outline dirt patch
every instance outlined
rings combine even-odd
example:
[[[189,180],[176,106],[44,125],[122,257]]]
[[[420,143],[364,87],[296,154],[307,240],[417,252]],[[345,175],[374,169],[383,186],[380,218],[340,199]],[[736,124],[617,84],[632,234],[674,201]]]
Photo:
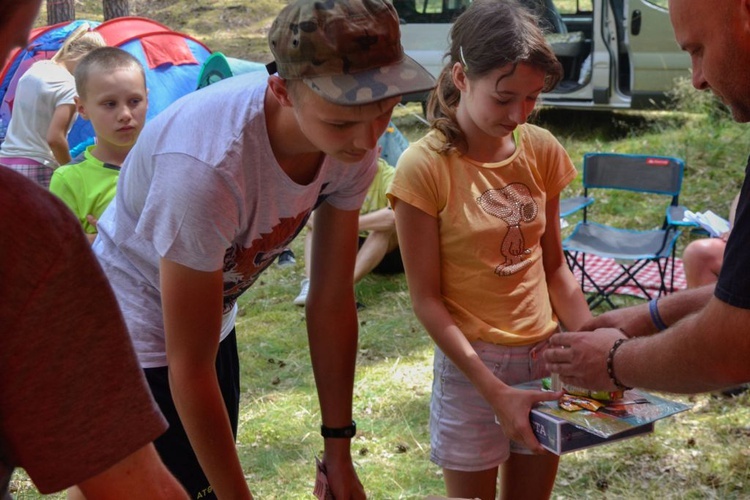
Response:
[[[214,51],[220,51],[228,56],[260,62],[267,62],[271,59],[266,40],[267,33],[273,20],[284,4],[282,0],[255,0],[246,4],[235,1],[218,1],[200,0],[196,2],[181,2],[170,0],[159,0],[151,2],[139,2],[137,15],[148,17],[164,24],[175,30],[187,33],[199,39]]]

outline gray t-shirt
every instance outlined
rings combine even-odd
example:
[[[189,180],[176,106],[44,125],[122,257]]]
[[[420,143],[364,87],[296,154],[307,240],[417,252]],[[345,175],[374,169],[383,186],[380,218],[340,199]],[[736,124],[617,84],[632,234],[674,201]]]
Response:
[[[13,105],[13,114],[9,124],[6,137],[0,148],[0,155],[4,156],[29,158],[55,169],[58,163],[47,141],[47,133],[55,111],[60,105],[75,105],[74,99],[77,94],[74,77],[65,67],[48,60],[42,60],[33,64],[23,75],[19,81]],[[68,129],[72,128],[76,116],[69,124]]]
[[[359,163],[347,164],[326,157],[313,181],[306,185],[300,185],[291,180],[276,161],[270,145],[263,106],[268,76],[258,72],[228,79],[183,97],[147,124],[122,168],[115,200],[105,212],[98,224],[99,234],[94,247],[116,293],[142,366],[146,368],[167,365],[158,273],[160,256],[200,271],[224,270],[224,335],[228,334],[233,322],[231,316],[236,300],[301,230],[313,208],[325,201],[342,210],[358,210],[376,171],[376,150],[371,152]]]

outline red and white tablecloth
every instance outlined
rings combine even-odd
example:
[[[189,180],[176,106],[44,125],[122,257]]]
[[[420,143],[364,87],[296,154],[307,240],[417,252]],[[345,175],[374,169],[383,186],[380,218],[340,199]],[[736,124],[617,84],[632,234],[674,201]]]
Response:
[[[623,269],[614,259],[601,257],[587,253],[585,264],[587,272],[597,284],[601,286],[612,281]],[[638,272],[636,279],[654,296],[658,295],[660,279],[657,263],[651,262]],[[679,257],[675,260],[674,281],[674,291],[687,288],[682,261]],[[629,295],[646,298],[641,290],[631,282],[628,286],[619,287],[615,293]],[[593,286],[589,282],[585,281],[584,292],[595,292]],[[581,278],[581,269],[575,268],[574,273],[579,283]],[[671,272],[668,268],[666,281],[668,286]],[[579,254],[578,261],[582,258]]]

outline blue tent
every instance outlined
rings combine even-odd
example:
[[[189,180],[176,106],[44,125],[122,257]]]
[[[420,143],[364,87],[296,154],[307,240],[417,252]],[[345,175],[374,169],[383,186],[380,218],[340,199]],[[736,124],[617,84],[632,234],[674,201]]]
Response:
[[[203,43],[187,35],[173,31],[164,25],[149,19],[131,16],[113,19],[103,23],[79,20],[34,30],[29,45],[11,56],[0,74],[0,120],[7,124],[12,115],[13,100],[18,81],[27,68],[38,60],[51,58],[61,46],[67,36],[81,24],[86,23],[95,31],[99,31],[108,45],[119,47],[135,56],[144,67],[149,97],[148,120],[160,112],[177,99],[195,90],[199,74],[211,52]],[[94,134],[89,122],[79,118],[73,126],[67,138],[74,154],[91,142]]]

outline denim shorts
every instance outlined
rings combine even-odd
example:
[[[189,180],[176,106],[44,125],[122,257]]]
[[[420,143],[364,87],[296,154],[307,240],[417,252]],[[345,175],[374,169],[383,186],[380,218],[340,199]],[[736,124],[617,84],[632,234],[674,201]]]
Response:
[[[436,346],[435,350],[430,418],[431,448],[431,460],[440,467],[460,471],[473,472],[497,467],[508,459],[511,452],[529,454],[529,450],[518,443],[512,442],[506,437],[501,426],[497,424],[493,409],[458,368]],[[513,385],[548,376],[542,355],[548,344],[546,340],[533,345],[513,347],[501,346],[479,341],[472,342],[473,347],[488,368],[507,385]]]

